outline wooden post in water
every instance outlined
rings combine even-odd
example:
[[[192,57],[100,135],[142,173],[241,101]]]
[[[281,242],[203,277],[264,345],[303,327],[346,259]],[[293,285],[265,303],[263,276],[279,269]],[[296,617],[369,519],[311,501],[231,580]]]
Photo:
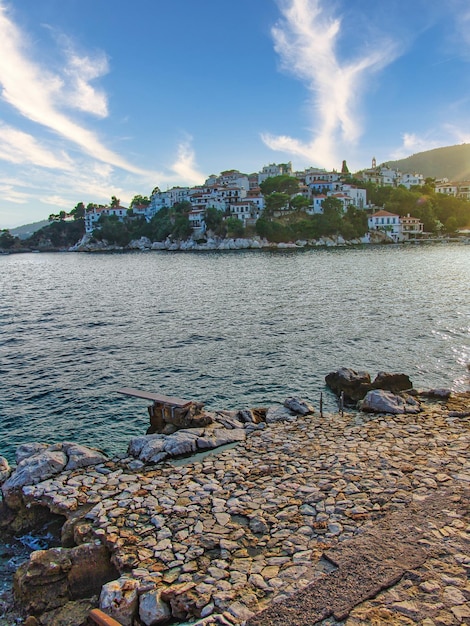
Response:
[[[344,391],[342,391],[340,395],[339,406],[340,412],[342,417],[344,414]]]
[[[320,417],[323,418],[323,394],[321,391],[320,396]]]

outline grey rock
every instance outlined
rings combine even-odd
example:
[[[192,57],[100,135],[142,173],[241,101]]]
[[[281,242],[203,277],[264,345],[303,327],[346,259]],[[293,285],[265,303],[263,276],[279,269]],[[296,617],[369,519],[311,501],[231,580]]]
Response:
[[[346,402],[356,402],[364,397],[367,392],[371,389],[371,378],[369,373],[364,371],[358,371],[348,368],[343,367],[335,372],[331,372],[325,377],[325,381],[332,391],[339,396],[343,391]]]
[[[63,451],[47,449],[30,457],[25,458],[20,462],[15,470],[2,486],[2,490],[5,495],[12,491],[27,485],[31,485],[36,484],[57,474],[65,468],[68,459]]]
[[[405,398],[385,390],[372,390],[367,393],[363,401],[358,404],[359,409],[366,412],[399,414],[410,413],[418,413],[420,410],[420,405],[415,399],[409,396]]]
[[[171,456],[176,456],[191,453],[197,451],[197,433],[194,433],[189,430],[180,430],[175,433],[167,437],[164,446],[164,451]],[[193,430],[199,430],[198,428]]]
[[[380,389],[394,392],[405,391],[413,388],[413,384],[407,375],[394,373],[379,372],[371,385],[376,389]]]
[[[123,577],[105,584],[102,588],[99,601],[101,609],[116,620],[123,626],[132,626],[134,617],[137,612],[138,604],[138,588],[139,584],[137,580]]]
[[[295,397],[289,397],[284,402],[284,406],[290,410],[297,414],[304,415],[314,413],[314,407],[305,400]]]
[[[290,419],[293,417],[293,413],[290,410],[283,406],[274,406],[268,408],[266,416],[266,421],[269,425],[269,423],[273,423],[285,421]]]
[[[21,445],[17,447],[15,452],[16,462],[18,464],[23,460],[45,450],[50,447],[49,444],[36,442],[30,442]]]
[[[65,470],[71,470],[98,464],[108,461],[107,456],[99,450],[71,442],[63,442],[62,447],[63,451],[67,454],[68,460]]]
[[[139,601],[139,615],[140,619],[145,626],[154,626],[168,621],[171,617],[171,611],[169,605],[161,599],[161,590],[153,589],[141,595]]]

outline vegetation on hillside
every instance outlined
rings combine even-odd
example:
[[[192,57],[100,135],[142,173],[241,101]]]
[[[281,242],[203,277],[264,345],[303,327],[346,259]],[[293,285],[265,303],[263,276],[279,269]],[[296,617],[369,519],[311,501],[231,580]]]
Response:
[[[453,146],[438,148],[431,150],[418,153],[404,159],[393,161],[389,161],[383,164],[393,169],[397,169],[403,172],[420,172],[424,177],[447,178],[451,181],[466,181],[470,180],[470,144],[461,144]]]

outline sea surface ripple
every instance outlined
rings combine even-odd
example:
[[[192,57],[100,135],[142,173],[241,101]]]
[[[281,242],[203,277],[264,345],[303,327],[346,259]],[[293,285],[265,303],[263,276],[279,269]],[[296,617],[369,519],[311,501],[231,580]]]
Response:
[[[15,446],[28,441],[52,442],[71,440],[101,448],[109,453],[125,452],[129,439],[147,430],[147,402],[118,395],[117,388],[127,386],[203,401],[209,409],[243,408],[273,404],[292,394],[308,398],[317,406],[327,373],[342,366],[368,370],[373,375],[382,370],[408,373],[416,387],[445,386],[464,391],[469,385],[467,365],[470,360],[470,247],[456,244],[286,251],[183,253],[159,252],[91,255],[74,253],[4,255],[0,257],[0,453],[13,461]],[[327,405],[334,406],[334,399],[327,393]]]

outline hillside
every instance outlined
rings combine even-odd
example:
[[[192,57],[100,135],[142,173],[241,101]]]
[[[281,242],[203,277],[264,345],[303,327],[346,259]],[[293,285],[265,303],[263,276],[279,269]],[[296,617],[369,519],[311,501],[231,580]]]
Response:
[[[36,232],[49,224],[49,220],[41,220],[43,221],[33,223],[10,229],[9,228],[11,235],[18,237],[23,240],[28,238],[32,236]]]
[[[404,173],[422,173],[425,177],[442,178],[447,178],[452,181],[459,181],[470,180],[470,144],[461,144],[454,146],[439,148],[415,154],[404,159],[386,162],[385,165],[394,169],[397,169]]]

